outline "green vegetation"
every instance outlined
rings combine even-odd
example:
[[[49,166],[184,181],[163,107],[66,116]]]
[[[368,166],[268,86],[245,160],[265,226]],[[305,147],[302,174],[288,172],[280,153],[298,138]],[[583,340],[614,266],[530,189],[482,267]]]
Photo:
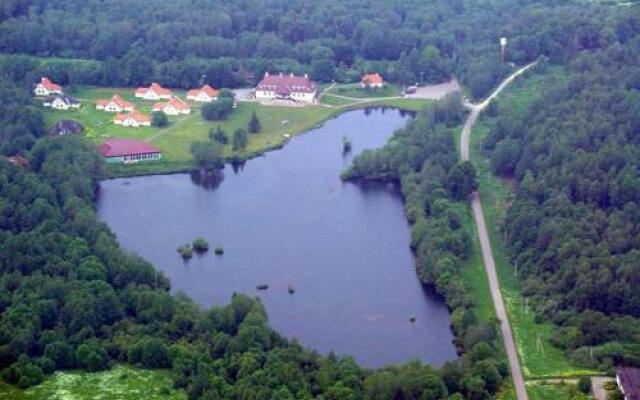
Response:
[[[183,391],[174,389],[168,371],[158,371],[144,370],[129,366],[119,365],[105,371],[89,373],[72,371],[66,372],[57,372],[38,385],[25,390],[2,383],[0,385],[0,400],[26,400],[59,399],[73,398],[79,400],[90,400],[98,398],[108,398],[124,400],[137,400],[141,399],[150,400],[186,400],[187,396]]]
[[[474,128],[470,145],[470,156],[478,175],[479,189],[483,204],[484,211],[502,291],[526,377],[543,377],[572,376],[592,373],[593,371],[573,365],[562,351],[549,342],[553,329],[553,324],[538,320],[535,310],[522,295],[520,282],[514,272],[514,268],[509,262],[508,251],[505,247],[501,230],[507,208],[512,200],[512,182],[495,177],[491,172],[490,160],[480,151],[496,118],[491,118],[488,109],[486,114]],[[542,75],[526,76],[517,80],[496,99],[499,109],[507,109],[514,113],[524,113],[529,103],[533,101],[549,82],[558,79],[562,76],[562,70],[555,68]]]
[[[186,244],[177,248],[177,252],[185,259],[189,259],[193,257],[193,248],[190,244]]]
[[[200,237],[198,238],[197,238],[193,241],[192,246],[195,251],[199,253],[201,253],[205,252],[209,250],[209,243],[204,238]]]
[[[152,126],[158,127],[163,128],[161,127],[166,127],[169,123],[168,116],[162,111],[152,112]]]

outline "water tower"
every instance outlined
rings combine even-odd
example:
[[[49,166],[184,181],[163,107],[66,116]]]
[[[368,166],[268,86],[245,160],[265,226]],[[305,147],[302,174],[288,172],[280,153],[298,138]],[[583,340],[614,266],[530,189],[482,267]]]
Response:
[[[506,37],[502,37],[500,38],[501,54],[501,61],[504,62],[505,62],[506,58],[506,53],[507,39]]]

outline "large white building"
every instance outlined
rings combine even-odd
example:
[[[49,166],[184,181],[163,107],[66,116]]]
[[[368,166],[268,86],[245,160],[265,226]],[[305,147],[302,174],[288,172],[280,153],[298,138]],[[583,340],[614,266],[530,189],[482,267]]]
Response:
[[[311,103],[316,102],[317,88],[316,84],[305,74],[304,76],[298,76],[291,74],[281,74],[273,75],[265,72],[265,75],[256,88],[256,99],[260,100],[263,99],[267,100],[272,99],[283,99]]]

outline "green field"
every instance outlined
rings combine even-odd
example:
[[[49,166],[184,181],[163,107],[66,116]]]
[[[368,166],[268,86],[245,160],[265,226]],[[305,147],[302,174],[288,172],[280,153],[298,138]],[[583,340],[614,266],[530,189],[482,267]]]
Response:
[[[483,203],[484,211],[502,291],[523,366],[524,373],[527,378],[538,377],[573,376],[590,374],[594,371],[583,370],[572,365],[561,350],[551,345],[548,339],[554,327],[550,322],[534,323],[535,313],[520,293],[520,283],[509,262],[508,251],[504,244],[500,229],[507,208],[511,199],[511,182],[495,177],[491,172],[488,159],[481,149],[482,142],[486,137],[494,120],[485,116],[475,127],[471,139],[470,156],[478,174],[479,190]],[[545,79],[560,79],[560,70],[550,70],[541,75],[528,75],[521,80],[515,80],[514,85],[499,96],[498,103],[500,108],[523,112],[527,103],[544,88]]]
[[[49,109],[44,110],[46,125],[51,126],[61,119],[75,119],[85,125],[85,136],[96,143],[112,137],[143,140],[160,148],[163,153],[163,160],[129,165],[109,165],[110,175],[115,176],[182,171],[193,169],[192,159],[189,148],[193,141],[208,139],[210,131],[219,125],[230,138],[237,128],[247,128],[252,113],[256,112],[262,127],[261,133],[250,134],[247,147],[239,151],[233,151],[230,144],[223,147],[223,155],[230,159],[247,159],[268,150],[283,146],[291,137],[309,130],[319,125],[324,121],[350,109],[378,106],[387,106],[416,111],[429,103],[425,100],[407,99],[393,99],[368,102],[352,102],[340,103],[341,107],[328,107],[321,105],[310,105],[302,107],[278,106],[266,106],[253,102],[240,102],[229,118],[223,121],[204,121],[200,114],[201,104],[192,104],[191,115],[170,116],[168,127],[125,127],[113,124],[114,113],[109,113],[95,109],[95,100],[103,98],[110,98],[114,93],[135,104],[137,109],[144,113],[150,113],[154,102],[134,98],[132,88],[103,88],[80,86],[68,94],[82,101],[82,107],[77,110],[62,111]],[[176,91],[177,95],[184,98],[185,91]]]
[[[567,382],[562,383],[539,381],[527,383],[527,393],[530,400],[590,400],[594,399],[591,395],[587,395],[579,391],[576,384]],[[512,388],[508,388],[499,394],[498,399],[501,400],[516,400],[515,394]]]
[[[173,389],[171,379],[167,371],[159,371],[143,370],[123,365],[119,365],[107,371],[91,373],[83,372],[57,372],[46,379],[43,383],[25,390],[20,389],[0,382],[0,400],[91,400],[95,399],[140,400],[186,400],[187,396],[184,392]]]

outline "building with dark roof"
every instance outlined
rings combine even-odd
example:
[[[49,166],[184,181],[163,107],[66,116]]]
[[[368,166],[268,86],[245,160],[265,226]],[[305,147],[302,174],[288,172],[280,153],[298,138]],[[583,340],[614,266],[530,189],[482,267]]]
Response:
[[[256,99],[263,99],[267,100],[274,99],[282,99],[312,103],[316,101],[317,90],[317,86],[306,74],[303,76],[298,76],[291,74],[281,74],[273,75],[265,72],[265,75],[256,88]]]
[[[140,161],[157,160],[161,158],[161,150],[144,142],[132,139],[117,139],[109,139],[97,146],[98,150],[108,163],[135,163]]]
[[[631,367],[618,367],[616,375],[616,380],[620,389],[624,396],[624,400],[640,400],[640,369]]]
[[[49,131],[49,134],[55,136],[65,135],[72,134],[78,134],[83,132],[84,128],[82,124],[74,120],[61,120],[54,125]]]
[[[81,104],[78,100],[65,95],[57,95],[50,97],[46,98],[43,102],[43,107],[50,107],[54,109],[61,110],[67,110],[71,108],[79,108]]]

